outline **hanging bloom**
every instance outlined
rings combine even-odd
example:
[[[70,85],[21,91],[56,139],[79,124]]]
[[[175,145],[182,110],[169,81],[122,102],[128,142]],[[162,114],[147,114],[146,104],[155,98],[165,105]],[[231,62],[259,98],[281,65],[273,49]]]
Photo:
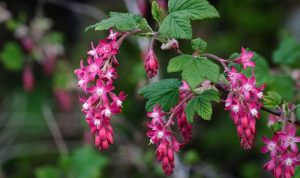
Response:
[[[157,147],[156,154],[157,160],[161,163],[162,167],[162,168],[167,176],[171,175],[173,171],[174,165],[174,152],[178,152],[179,150],[180,145],[172,133],[169,127],[165,125],[163,118],[165,116],[163,112],[161,110],[159,106],[155,106],[153,112],[149,112],[148,111],[147,116],[152,118],[152,120],[148,125],[149,131],[148,129],[147,135],[150,139],[150,143],[155,144]]]
[[[80,63],[80,68],[74,71],[78,79],[78,87],[84,90],[87,96],[86,98],[83,97],[79,99],[82,103],[82,111],[86,116],[86,120],[90,127],[91,133],[95,134],[95,145],[101,150],[109,149],[109,145],[113,144],[113,130],[111,126],[111,118],[113,115],[121,112],[123,102],[126,98],[126,95],[122,92],[118,95],[114,93],[113,81],[118,77],[115,67],[119,64],[115,56],[118,52],[118,46],[117,41],[118,33],[111,30],[109,36],[105,39],[100,41],[96,47],[92,42],[91,45],[92,49],[88,51],[87,66],[85,66],[82,59]]]
[[[242,73],[238,73],[234,67],[230,67],[232,68],[228,72],[228,80],[230,83],[230,91],[225,101],[225,110],[230,110],[230,115],[234,122],[237,127],[237,131],[239,136],[241,140],[241,144],[245,149],[249,149],[252,147],[254,138],[256,131],[256,120],[261,116],[259,111],[262,106],[259,95],[263,91],[264,87],[256,87],[256,79],[253,73],[249,79]]]
[[[149,78],[152,78],[156,76],[157,75],[158,67],[159,66],[157,58],[153,50],[154,49],[150,49],[150,50],[147,55],[145,59],[144,60],[144,66],[146,71]]]

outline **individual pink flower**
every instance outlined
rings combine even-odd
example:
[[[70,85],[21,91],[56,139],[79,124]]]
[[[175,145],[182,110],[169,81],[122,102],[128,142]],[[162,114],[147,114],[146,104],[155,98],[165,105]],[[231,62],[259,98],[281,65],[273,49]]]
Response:
[[[268,139],[267,137],[263,136],[262,139],[265,144],[266,144],[263,148],[262,146],[261,152],[264,153],[270,152],[271,157],[273,157],[277,155],[275,154],[279,151],[283,151],[282,150],[278,144],[279,139],[278,135],[275,135],[271,138],[273,139]]]
[[[289,148],[287,147],[291,147],[291,150],[296,153],[298,152],[298,148],[296,143],[300,142],[300,137],[296,137],[295,134],[296,136],[296,129],[294,125],[290,124],[288,124],[287,127],[287,131],[285,132],[280,132],[279,135],[280,139],[283,140],[283,145],[282,145],[284,149]]]
[[[150,49],[150,50],[147,55],[145,59],[144,60],[144,67],[146,71],[149,78],[152,78],[156,76],[157,75],[158,67],[159,66],[157,58],[153,50],[154,49]]]
[[[239,63],[242,64],[244,69],[246,69],[248,67],[255,67],[255,63],[252,61],[250,60],[253,58],[254,54],[252,51],[248,52],[247,50],[242,47],[241,49],[241,53],[239,57],[233,61],[237,62],[235,63]]]

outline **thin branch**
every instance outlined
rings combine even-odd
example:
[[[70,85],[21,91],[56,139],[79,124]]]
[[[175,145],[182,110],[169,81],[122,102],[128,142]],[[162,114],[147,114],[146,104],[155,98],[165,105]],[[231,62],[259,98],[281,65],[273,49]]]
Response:
[[[209,53],[205,53],[201,55],[201,56],[216,60],[218,62],[222,65],[226,72],[227,70],[228,72],[228,68],[226,64],[224,64],[228,61],[226,60],[221,58],[215,55]]]
[[[173,119],[177,113],[178,111],[184,103],[188,101],[190,98],[194,96],[193,92],[192,94],[189,95],[185,98],[175,107],[170,116],[166,124],[164,125],[167,127],[168,127],[174,122]]]
[[[62,135],[56,122],[50,107],[45,105],[44,105],[42,109],[42,112],[46,121],[46,122],[56,144],[59,151],[61,155],[65,155],[69,153],[66,143],[65,143]]]

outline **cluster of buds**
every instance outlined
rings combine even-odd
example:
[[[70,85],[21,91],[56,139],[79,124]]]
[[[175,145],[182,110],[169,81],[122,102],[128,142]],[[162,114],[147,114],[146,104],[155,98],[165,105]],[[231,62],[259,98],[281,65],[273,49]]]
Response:
[[[300,137],[295,136],[296,134],[296,129],[294,125],[288,123],[283,129],[282,131],[275,133],[271,139],[266,138],[268,137],[262,137],[263,141],[266,145],[261,148],[262,153],[266,153],[269,152],[270,154],[271,160],[264,165],[264,169],[272,172],[273,175],[277,178],[290,178],[294,176],[295,170],[295,166],[300,164],[298,151],[298,147],[296,143],[300,142]]]
[[[192,126],[187,120],[186,114],[185,113],[185,109],[188,102],[188,101],[185,102],[181,104],[183,105],[179,105],[178,110],[176,113],[177,123],[178,121],[178,127],[180,132],[183,137],[184,141],[184,143],[186,143],[190,141],[192,137]],[[181,87],[179,89],[179,101],[181,101],[183,100],[191,94],[191,93],[190,89],[188,85],[185,81],[181,82],[183,83]]]
[[[256,129],[256,121],[260,116],[259,110],[262,106],[260,100],[263,96],[264,85],[260,87],[256,87],[256,79],[253,72],[251,77],[247,78],[244,74],[236,72],[238,71],[232,66],[228,72],[228,80],[230,83],[229,89],[230,93],[229,93],[225,102],[225,110],[230,110],[230,114],[234,122],[237,127],[237,131],[240,138],[242,147],[246,149],[251,149],[254,140]],[[253,52],[247,52],[243,47],[242,49],[241,55],[234,61],[242,64],[245,69],[247,66],[254,67],[255,63],[251,59],[253,56]]]
[[[158,106],[155,106],[152,112],[147,113],[147,116],[152,119],[150,123],[148,123],[149,132],[148,130],[147,135],[150,139],[150,143],[157,145],[156,155],[158,160],[159,161],[160,161],[162,165],[162,169],[164,170],[165,174],[169,176],[173,173],[174,163],[174,152],[178,152],[179,150],[180,145],[177,141],[175,137],[168,126],[166,124],[163,118],[166,114],[160,110],[162,109]]]
[[[115,56],[118,52],[118,42],[117,44],[118,33],[116,33],[111,30],[109,36],[105,39],[100,41],[96,48],[92,42],[91,47],[92,49],[87,52],[89,56],[87,60],[88,65],[84,66],[83,62],[81,59],[80,69],[76,69],[74,73],[77,75],[78,81],[78,86],[89,96],[86,98],[82,98],[80,99],[83,104],[82,109],[83,113],[86,114],[86,120],[90,127],[92,133],[95,134],[95,145],[101,150],[108,149],[110,144],[113,144],[113,130],[110,123],[112,115],[121,112],[122,104],[126,97],[124,93],[120,91],[119,96],[113,92],[114,88],[113,83],[117,76],[115,67],[118,66],[118,62]]]
[[[152,78],[156,76],[158,71],[159,63],[158,65],[158,60],[155,54],[153,49],[151,48],[148,53],[145,59],[144,60],[144,67],[148,76],[148,78]]]

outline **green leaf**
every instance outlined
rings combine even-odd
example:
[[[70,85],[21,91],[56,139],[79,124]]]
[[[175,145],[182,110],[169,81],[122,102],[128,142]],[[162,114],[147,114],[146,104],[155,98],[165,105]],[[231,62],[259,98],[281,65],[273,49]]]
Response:
[[[291,36],[286,36],[288,37],[284,37],[276,50],[274,51],[273,56],[273,61],[276,63],[284,65],[294,66],[300,66],[300,43],[296,38]]]
[[[209,120],[211,119],[212,112],[212,108],[211,101],[220,102],[220,99],[219,94],[216,90],[210,89],[211,90],[206,90],[201,93],[200,95],[193,99],[189,101],[186,107],[185,112],[188,120],[191,124],[193,122],[193,118],[196,112],[202,119]]]
[[[153,83],[139,90],[139,94],[146,98],[147,102],[146,103],[146,109],[147,111],[151,111],[156,104],[160,106],[161,106],[164,111],[167,111],[172,107],[178,103],[179,97],[179,87],[182,83],[177,79],[166,79],[158,82]]]
[[[179,14],[169,14],[164,20],[161,25],[159,32],[165,36],[166,38],[173,39],[171,38],[180,39],[191,39],[192,37],[192,26],[191,26],[189,18],[181,15]]]
[[[0,58],[6,69],[16,71],[22,69],[24,60],[23,62],[24,55],[18,43],[14,42],[9,42],[5,43],[4,49],[1,51]]]
[[[274,77],[273,75],[267,83],[267,86],[270,91],[275,91],[281,96],[283,100],[287,100],[288,101],[292,99],[294,97],[295,93],[294,81],[293,80],[290,76],[286,75],[275,75]]]
[[[207,46],[207,43],[203,40],[200,38],[195,38],[197,39],[193,39],[191,42],[192,46],[192,49],[196,50],[200,50],[201,52],[205,50]]]
[[[153,19],[157,21],[159,23],[163,22],[162,21],[163,15],[163,11],[160,7],[158,3],[155,1],[154,2],[153,0],[152,5],[151,11]]]
[[[67,174],[63,177],[89,178],[100,178],[102,177],[101,173],[104,168],[108,163],[107,159],[95,149],[92,147],[88,146],[84,146],[76,150],[70,155],[65,156],[60,159],[60,167],[64,167],[63,168]]]
[[[219,80],[220,76],[220,70],[218,65],[203,57],[194,57],[190,55],[186,55],[184,54],[182,55],[181,55],[171,59],[168,68],[168,72],[175,72],[182,71],[182,79],[187,81],[191,88],[194,89],[206,79],[212,81],[212,82],[216,82]]]
[[[183,70],[182,75],[183,80],[186,80],[192,89],[196,88],[198,85],[202,83],[205,79],[209,80],[213,82],[217,82],[219,80],[220,76],[220,70],[218,65],[212,62],[206,58],[201,57],[197,57],[190,60],[183,66]]]
[[[150,26],[148,24],[146,20],[139,15],[135,14],[127,13],[123,13],[111,12],[109,18],[104,20],[88,27],[87,27],[85,31],[92,29],[99,30],[107,30],[111,28],[113,28],[118,31],[131,31],[136,29],[140,29],[145,31],[148,32],[152,32],[152,30]]]
[[[35,172],[36,176],[36,178],[60,178],[59,170],[57,168],[48,166],[46,166],[38,168]]]
[[[218,91],[213,89],[208,89],[210,90],[206,90],[201,93],[201,95],[210,101],[213,101],[219,103],[220,101],[220,96]]]
[[[282,122],[277,122],[271,125],[271,129],[275,132],[280,131],[282,128]]]
[[[177,56],[173,58],[170,60],[168,65],[167,70],[169,73],[174,72],[178,72],[183,70],[183,65],[187,63],[187,61],[192,59],[192,56],[190,55],[182,54],[184,55]]]
[[[171,13],[177,13],[187,17],[191,19],[192,20],[200,20],[208,18],[213,18],[220,17],[220,16],[217,10],[211,5],[209,3],[207,0],[170,0],[168,1],[169,11]]]
[[[267,108],[271,109],[275,109],[275,108],[279,107],[280,104],[282,100],[280,95],[276,92],[267,92],[267,96],[266,94],[263,98],[263,105]]]
[[[300,104],[298,104],[296,110],[296,116],[299,121],[300,119]]]
[[[169,9],[169,13],[170,13],[163,21],[159,30],[160,33],[167,38],[172,39],[172,38],[179,39],[191,39],[192,37],[192,32],[190,20],[200,20],[204,19],[209,18],[219,17],[219,13],[217,11],[213,6],[211,6],[207,0],[169,0],[168,3]]]

